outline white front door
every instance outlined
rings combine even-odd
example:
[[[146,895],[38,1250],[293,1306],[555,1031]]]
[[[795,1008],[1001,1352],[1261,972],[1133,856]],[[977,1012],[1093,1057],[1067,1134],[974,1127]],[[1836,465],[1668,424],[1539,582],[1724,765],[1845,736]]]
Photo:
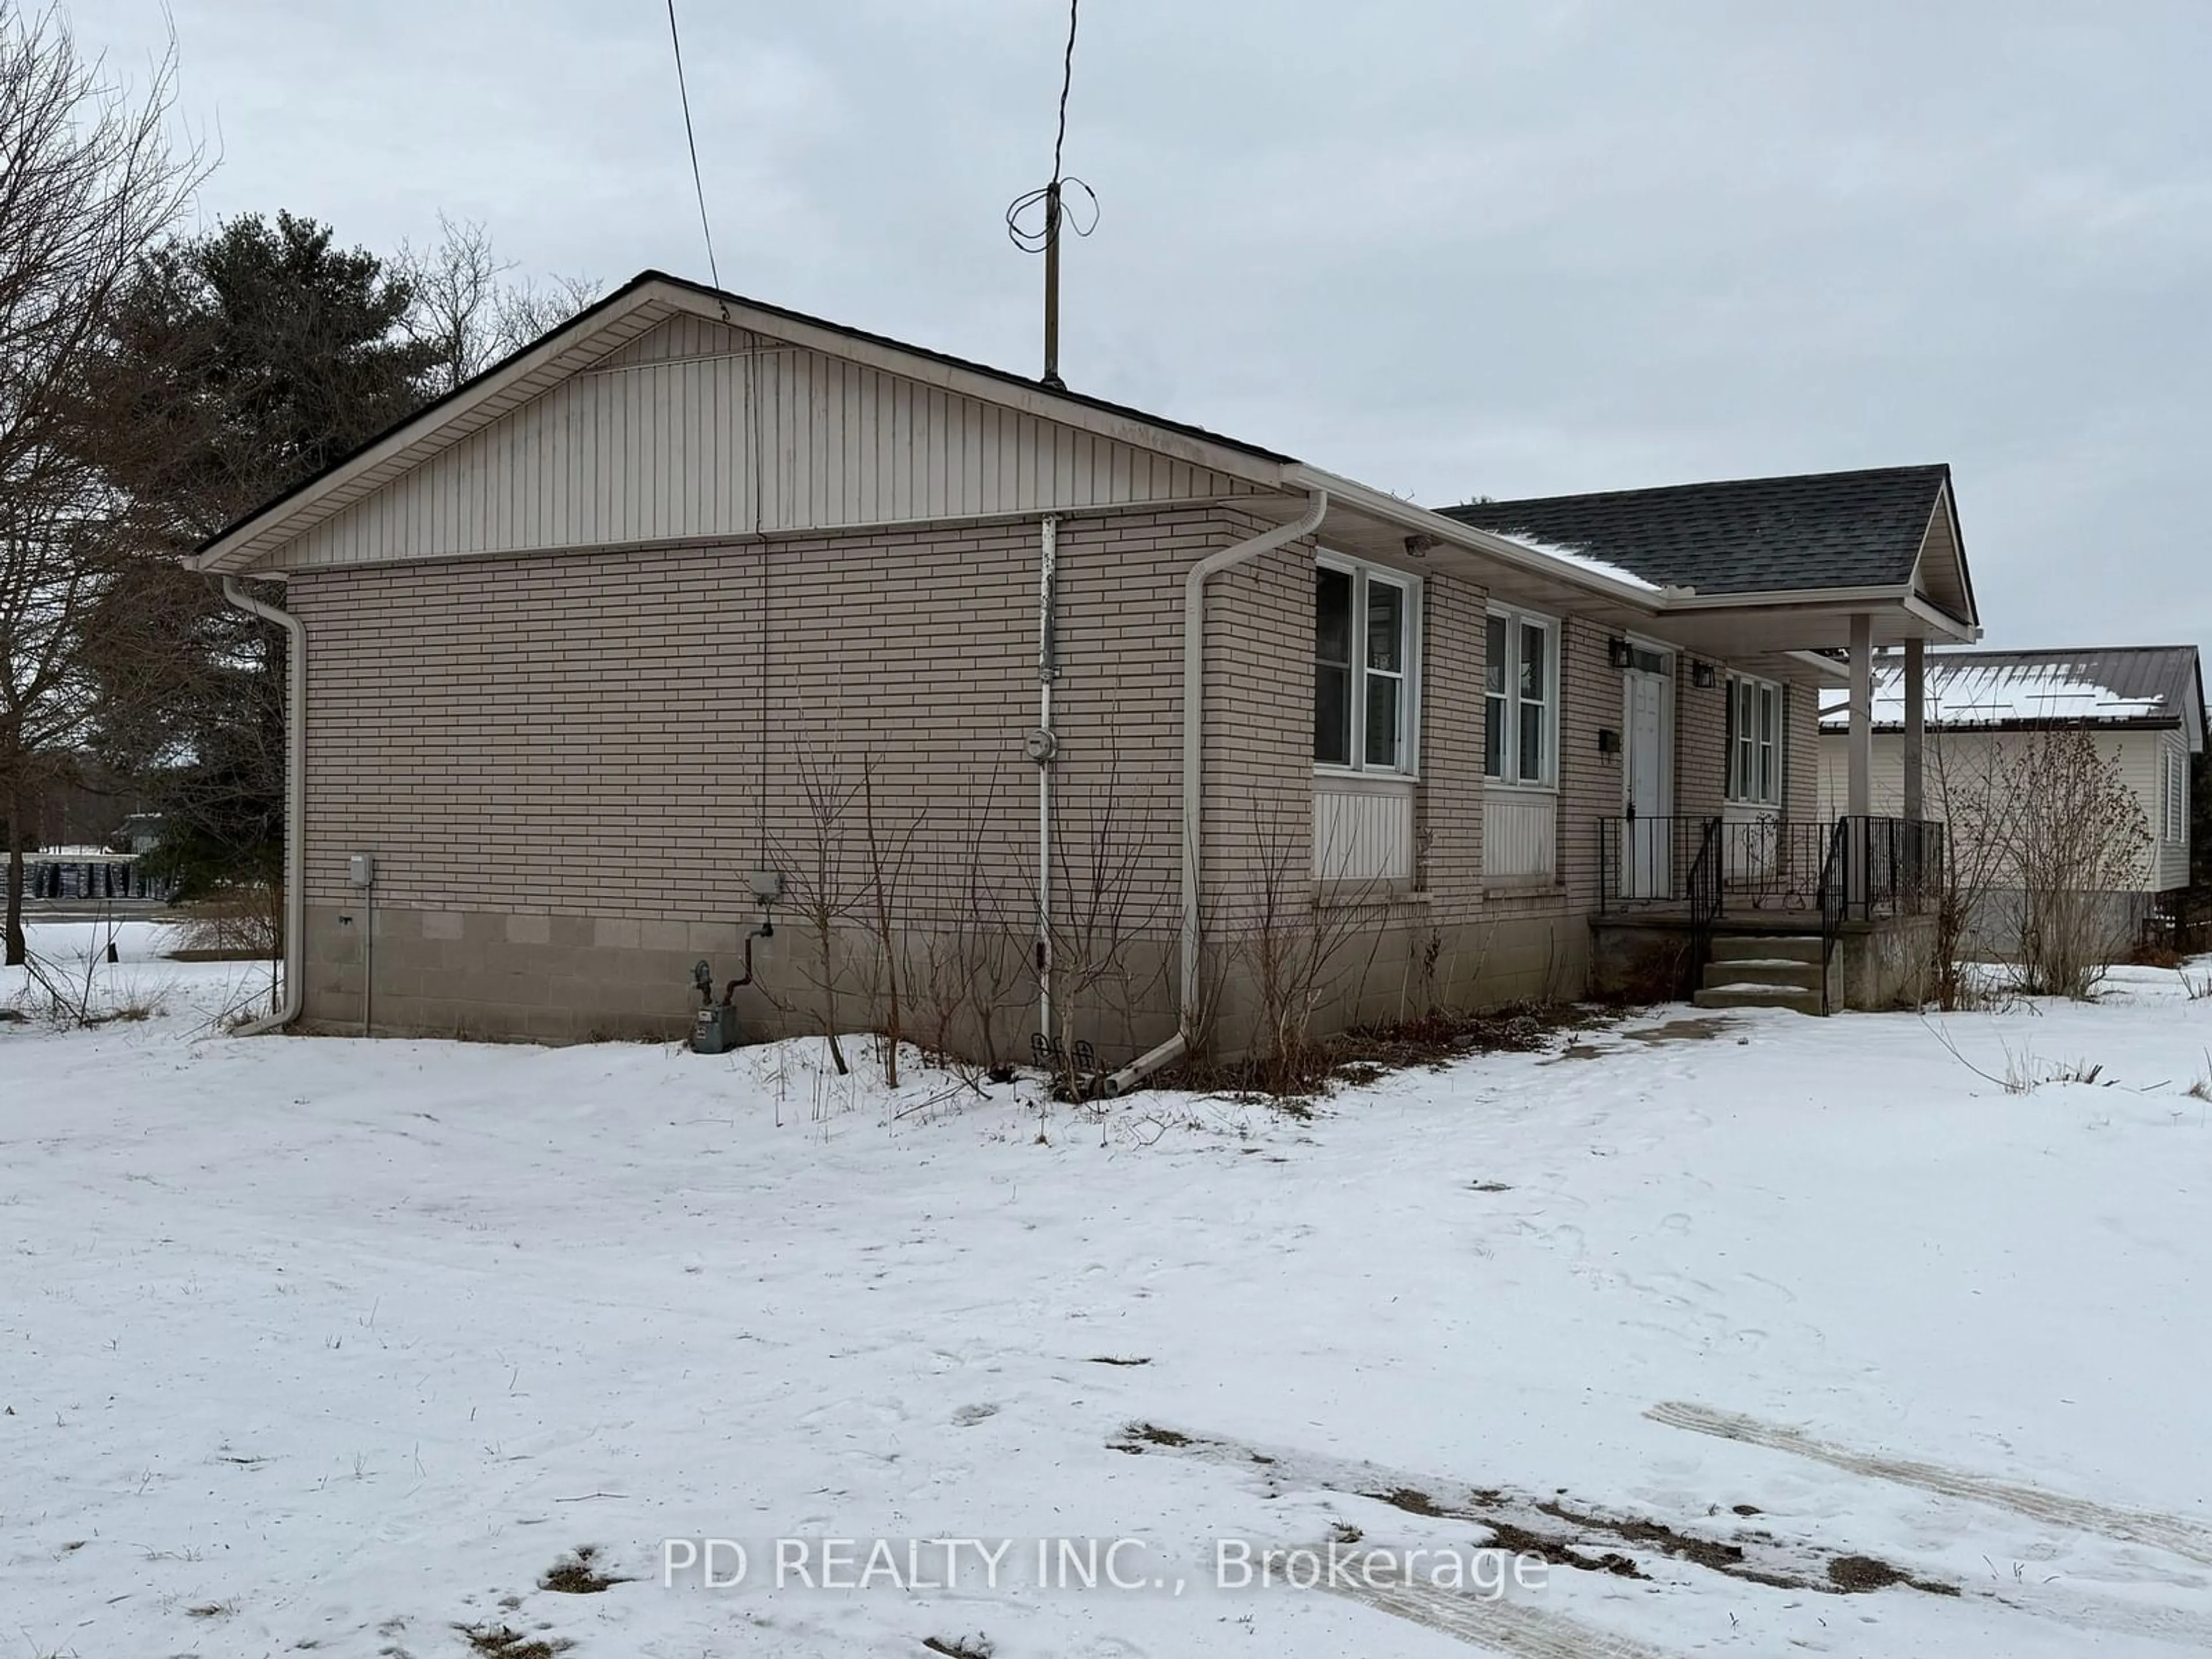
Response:
[[[1624,810],[1627,821],[1623,836],[1622,896],[1632,898],[1670,897],[1671,811],[1671,770],[1669,753],[1669,696],[1671,677],[1661,670],[1657,653],[1638,651],[1636,657],[1652,659],[1650,665],[1633,666],[1625,673],[1624,751]]]

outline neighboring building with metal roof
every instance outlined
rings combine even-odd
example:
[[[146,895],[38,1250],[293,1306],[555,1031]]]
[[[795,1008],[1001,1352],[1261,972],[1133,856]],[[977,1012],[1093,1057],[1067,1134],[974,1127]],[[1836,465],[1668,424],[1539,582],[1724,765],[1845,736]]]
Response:
[[[2191,753],[2203,753],[2205,736],[2205,706],[2195,646],[2138,646],[2041,650],[1942,649],[1928,653],[1925,672],[1926,721],[1929,730],[2033,726],[2085,722],[2100,726],[2172,728],[2181,732]],[[1887,653],[1875,664],[1872,718],[1876,732],[1901,729],[1904,720],[1903,665]],[[1841,732],[1847,723],[1847,705],[1839,698],[1822,709],[1823,731]]]
[[[2021,649],[1937,649],[1925,655],[1924,689],[1929,805],[1959,835],[1971,832],[1971,813],[1956,796],[1969,785],[1978,793],[1999,775],[2005,757],[2045,732],[2079,729],[2094,732],[2100,754],[2115,767],[2136,797],[2152,841],[2137,895],[2171,891],[2190,884],[2191,759],[2206,750],[2206,712],[2198,651],[2193,645]],[[1901,799],[1905,704],[1903,662],[1887,652],[1874,662],[1871,704],[1874,810]],[[1845,798],[1849,710],[1838,696],[1820,712],[1820,800],[1826,811]]]

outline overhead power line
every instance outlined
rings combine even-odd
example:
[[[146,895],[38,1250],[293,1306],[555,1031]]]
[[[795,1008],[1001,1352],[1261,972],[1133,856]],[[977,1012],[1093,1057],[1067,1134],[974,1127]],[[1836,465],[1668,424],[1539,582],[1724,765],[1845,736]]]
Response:
[[[690,159],[712,281],[718,293],[721,289],[704,191],[683,60],[675,0],[667,0],[667,11]]]
[[[1087,237],[1097,226],[1099,213],[1098,198],[1086,182],[1064,173],[1064,151],[1080,0],[1070,0],[1068,28],[1058,107],[1051,175],[1047,184],[1017,197],[1007,207],[1005,218],[1010,240],[1025,252],[1043,252],[1046,261],[1043,384],[1057,388],[1062,384],[1058,372],[1060,244],[1062,228],[1072,228],[1078,236]],[[1079,220],[1066,211],[1068,191],[1079,191],[1088,203],[1088,218]]]

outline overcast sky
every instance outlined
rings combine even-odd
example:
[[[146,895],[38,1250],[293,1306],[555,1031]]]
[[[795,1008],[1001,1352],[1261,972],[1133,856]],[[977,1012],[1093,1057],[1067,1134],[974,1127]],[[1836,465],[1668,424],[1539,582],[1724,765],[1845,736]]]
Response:
[[[1066,155],[1104,201],[1097,234],[1069,250],[1063,370],[1071,385],[1273,447],[1429,503],[1899,463],[1949,461],[1990,641],[2045,645],[2212,640],[2203,539],[2212,359],[2212,6],[2203,1],[1367,0],[1085,0]],[[662,0],[387,0],[371,7],[273,0],[172,0],[185,112],[221,149],[204,216],[289,207],[376,249],[434,238],[438,210],[479,219],[524,268],[622,280],[648,266],[706,277]],[[1006,201],[1048,175],[1066,9],[1041,0],[678,0],[722,280],[743,293],[1027,373],[1038,372],[1038,266],[1004,237]],[[155,0],[64,0],[83,45],[140,70],[165,27]]]

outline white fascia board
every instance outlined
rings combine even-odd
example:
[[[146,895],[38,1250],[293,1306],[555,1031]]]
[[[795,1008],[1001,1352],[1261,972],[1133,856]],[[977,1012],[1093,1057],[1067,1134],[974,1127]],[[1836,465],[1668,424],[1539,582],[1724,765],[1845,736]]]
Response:
[[[1850,671],[1848,663],[1815,651],[1793,650],[1780,653],[1792,661],[1826,677],[1842,682],[1848,682]]]
[[[1778,611],[1798,610],[1843,611],[1895,608],[1928,626],[1931,632],[1954,642],[1972,643],[1982,637],[1979,624],[1961,622],[1905,586],[1884,586],[1789,590],[1727,594],[1693,594],[1675,591],[1667,594],[1663,609],[1673,613],[1720,610],[1765,610]]]
[[[1908,612],[1959,643],[1968,644],[1978,642],[1983,636],[1984,630],[1978,622],[1962,622],[1917,594],[1910,594],[1905,599],[1904,607]]]

